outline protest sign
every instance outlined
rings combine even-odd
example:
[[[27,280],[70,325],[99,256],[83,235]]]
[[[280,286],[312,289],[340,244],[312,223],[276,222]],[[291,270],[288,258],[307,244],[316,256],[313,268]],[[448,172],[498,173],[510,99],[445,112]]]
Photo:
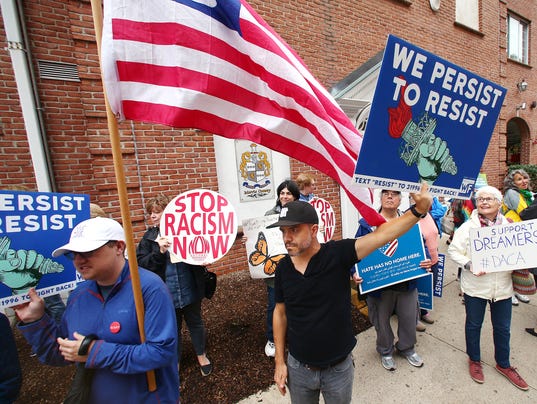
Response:
[[[277,214],[255,218],[252,218],[243,220],[243,229],[244,235],[248,238],[245,245],[248,259],[248,264],[251,277],[255,279],[273,277],[277,264],[287,253],[283,240],[282,235],[279,228],[274,228],[266,229],[267,226],[278,221],[279,216]]]
[[[534,267],[537,260],[537,219],[527,221],[510,223],[502,225],[470,229],[470,246],[472,261],[472,269],[473,273],[488,272],[509,271]]]
[[[430,193],[445,197],[466,199],[470,197],[506,94],[506,89],[441,58],[394,36],[389,35],[360,153],[355,170],[355,181],[364,186],[410,192],[418,191],[423,181],[430,183]]]
[[[52,258],[51,252],[59,246],[68,242],[73,226],[90,217],[89,199],[87,195],[49,193],[0,190],[0,308],[12,306],[30,301],[27,293],[30,288],[35,288],[40,297],[44,297],[72,289],[76,286],[75,268],[70,260],[63,256]]]
[[[227,198],[211,190],[195,189],[183,193],[173,198],[163,211],[160,223],[160,233],[170,240],[171,245],[169,250],[172,262],[180,261],[195,265],[203,265],[212,263],[223,257],[231,248],[235,240],[237,229],[237,216],[233,207]]]
[[[359,285],[361,294],[366,293],[405,281],[427,275],[426,270],[419,267],[419,263],[425,259],[425,254],[422,236],[418,225],[416,224],[407,232],[400,237],[388,243],[362,259],[356,266],[359,275],[364,281]]]
[[[442,297],[443,287],[444,274],[445,262],[445,255],[443,254],[439,254],[438,256],[437,271],[437,277],[436,281],[433,286],[433,293],[435,297]]]
[[[322,198],[316,197],[309,201],[309,202],[316,210],[319,217],[319,230],[317,235],[319,243],[325,243],[332,239],[335,229],[336,222],[335,213],[330,203]]]
[[[428,274],[417,279],[418,301],[420,309],[429,310],[433,310],[433,273],[428,273]]]

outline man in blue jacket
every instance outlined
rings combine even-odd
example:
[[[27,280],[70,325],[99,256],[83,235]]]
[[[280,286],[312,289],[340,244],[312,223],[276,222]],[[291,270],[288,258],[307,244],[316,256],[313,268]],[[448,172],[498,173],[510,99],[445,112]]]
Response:
[[[69,297],[61,323],[56,323],[45,313],[43,301],[34,290],[30,290],[30,302],[16,308],[16,312],[21,321],[19,328],[42,362],[52,365],[66,365],[72,363],[85,363],[85,369],[94,369],[89,402],[94,403],[174,403],[179,402],[179,381],[176,350],[177,336],[174,309],[170,295],[165,285],[157,275],[144,269],[139,270],[140,282],[145,309],[144,326],[146,342],[140,343],[129,265],[125,258],[125,242],[124,231],[120,224],[112,219],[98,217],[81,222],[73,229],[69,243],[55,250],[53,256],[65,255],[73,260],[76,269],[86,281],[79,284]],[[146,371],[155,370],[156,389],[149,392]]]

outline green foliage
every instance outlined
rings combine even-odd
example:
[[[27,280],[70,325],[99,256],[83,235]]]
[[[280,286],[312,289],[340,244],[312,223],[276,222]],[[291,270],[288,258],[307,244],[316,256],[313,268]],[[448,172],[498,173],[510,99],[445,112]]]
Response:
[[[530,177],[531,188],[535,193],[537,190],[537,165],[525,164],[511,164],[513,165],[509,165],[506,174],[511,171],[518,169],[522,169],[526,171]]]

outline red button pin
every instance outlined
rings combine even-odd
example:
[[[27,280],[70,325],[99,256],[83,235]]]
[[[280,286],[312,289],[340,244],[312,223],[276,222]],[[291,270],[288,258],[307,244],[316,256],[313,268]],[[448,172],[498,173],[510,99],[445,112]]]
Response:
[[[110,331],[115,334],[119,332],[121,328],[121,326],[119,322],[115,321],[110,324]]]

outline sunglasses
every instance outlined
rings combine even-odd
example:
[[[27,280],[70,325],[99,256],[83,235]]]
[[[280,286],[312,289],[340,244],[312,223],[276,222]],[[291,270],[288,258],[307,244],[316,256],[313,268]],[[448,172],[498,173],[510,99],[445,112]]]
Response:
[[[102,246],[96,249],[86,252],[80,252],[70,251],[64,254],[65,257],[72,261],[78,256],[83,259],[89,259],[99,250],[105,246],[109,246],[110,247],[116,243],[116,241],[112,240],[114,241],[109,241]]]

